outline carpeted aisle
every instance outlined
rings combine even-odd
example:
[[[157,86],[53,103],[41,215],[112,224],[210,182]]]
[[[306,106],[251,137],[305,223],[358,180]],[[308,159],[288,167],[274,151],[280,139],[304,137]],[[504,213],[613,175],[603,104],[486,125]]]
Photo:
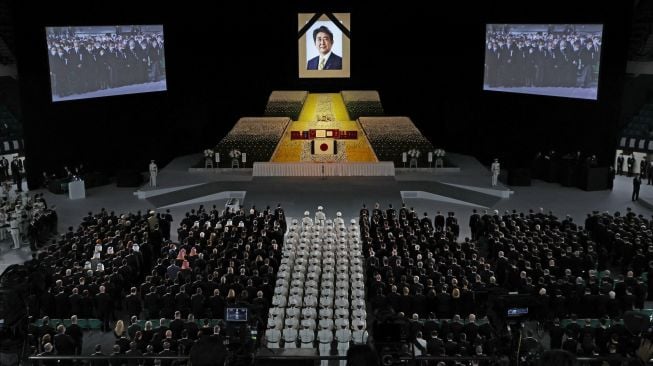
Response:
[[[291,140],[291,131],[307,131],[311,129],[338,129],[344,131],[358,131],[358,138],[354,140],[338,140],[338,147],[341,151],[335,156],[333,161],[344,162],[378,162],[377,158],[362,129],[356,121],[351,121],[340,93],[324,93],[322,94],[309,94],[305,102],[298,121],[293,121],[286,130],[271,160],[273,162],[283,163],[288,162],[310,162],[314,161],[310,153],[310,140]]]

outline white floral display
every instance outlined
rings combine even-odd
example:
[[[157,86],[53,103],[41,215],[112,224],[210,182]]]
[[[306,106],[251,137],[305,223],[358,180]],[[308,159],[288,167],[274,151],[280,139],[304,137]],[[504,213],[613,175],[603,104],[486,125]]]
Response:
[[[419,158],[419,157],[421,154],[422,153],[418,150],[416,149],[412,149],[407,152],[408,156],[409,156],[413,158]]]

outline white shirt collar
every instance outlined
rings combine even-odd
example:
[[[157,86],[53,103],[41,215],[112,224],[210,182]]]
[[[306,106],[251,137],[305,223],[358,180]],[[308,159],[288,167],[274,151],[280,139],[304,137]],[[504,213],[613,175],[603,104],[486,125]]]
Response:
[[[319,57],[319,61],[321,61],[323,59],[325,60],[325,64],[326,66],[326,61],[328,60],[331,55],[332,52],[330,50],[326,55],[322,56],[320,53]]]

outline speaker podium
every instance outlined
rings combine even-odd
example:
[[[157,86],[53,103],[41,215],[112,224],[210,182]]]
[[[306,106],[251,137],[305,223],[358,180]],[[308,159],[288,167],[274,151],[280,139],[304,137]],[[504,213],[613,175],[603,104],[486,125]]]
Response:
[[[610,174],[609,167],[589,167],[584,170],[580,175],[579,181],[577,182],[577,186],[582,189],[588,191],[606,190],[609,189],[609,179],[611,179]]]

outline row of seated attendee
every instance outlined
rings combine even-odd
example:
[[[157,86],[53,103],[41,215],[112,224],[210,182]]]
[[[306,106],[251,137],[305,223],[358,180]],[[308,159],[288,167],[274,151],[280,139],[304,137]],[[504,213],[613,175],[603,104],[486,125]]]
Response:
[[[434,225],[426,212],[421,219],[415,211],[404,206],[398,211],[391,206],[384,210],[377,203],[371,212],[364,206],[360,211],[361,236],[366,256],[366,269],[371,306],[376,315],[392,313],[413,314],[415,319],[422,319],[431,312],[439,318],[466,317],[475,314],[489,317],[498,332],[498,338],[511,336],[504,331],[505,316],[501,307],[511,293],[529,296],[529,318],[544,321],[553,317],[566,318],[573,316],[600,318],[620,318],[625,311],[642,308],[646,298],[647,286],[640,276],[635,275],[633,266],[638,248],[651,245],[650,229],[647,222],[630,211],[626,216],[593,213],[587,217],[586,230],[575,224],[569,216],[560,222],[552,213],[536,212],[522,213],[508,212],[504,215],[473,212],[470,218],[470,228],[473,238],[457,242],[446,225]],[[598,242],[602,251],[607,245],[608,255],[616,255],[617,261],[628,273],[616,276],[601,266],[595,248]],[[607,241],[623,236],[630,238],[618,249]],[[639,263],[648,263],[646,255],[640,254]],[[483,344],[487,352],[495,351],[491,345]],[[609,336],[620,337],[618,327]],[[579,336],[575,334],[569,338],[580,342]],[[608,352],[606,346],[594,349]],[[626,353],[633,349],[617,349]],[[422,333],[427,339],[432,335]]]
[[[205,320],[198,323],[191,315],[187,321],[182,320],[178,311],[175,319],[168,322],[165,318],[158,321],[155,329],[152,321],[139,322],[136,317],[132,317],[130,326],[126,328],[122,320],[117,321],[113,332],[115,341],[110,354],[103,353],[101,344],[96,344],[94,348],[95,352],[88,356],[114,356],[116,360],[111,360],[112,365],[159,365],[186,364],[179,361],[152,359],[137,361],[120,360],[122,356],[134,357],[143,356],[190,356],[192,360],[204,360],[205,364],[223,364],[227,354],[224,346],[225,338],[220,324],[211,325],[209,320]],[[40,339],[40,347],[42,351],[38,356],[63,355],[79,355],[83,345],[83,331],[78,324],[77,316],[72,316],[68,325],[59,324],[55,329],[49,324],[49,320],[46,316],[38,330],[44,335]],[[109,365],[106,360],[91,361],[91,365]],[[42,361],[46,365],[57,365],[57,361]],[[59,365],[73,365],[68,361],[60,361]]]
[[[570,216],[560,221],[551,213],[545,214],[542,210],[538,213],[519,214],[513,211],[502,216],[485,214],[481,220],[491,217],[493,227],[481,236],[488,244],[488,258],[494,262],[497,283],[510,291],[536,295],[538,307],[538,316],[542,318],[554,316],[564,318],[574,314],[580,317],[617,317],[626,311],[643,308],[647,293],[647,285],[641,277],[642,269],[636,275],[631,261],[611,263],[621,268],[624,274],[613,275],[606,263],[600,263],[600,257],[624,258],[616,252],[628,251],[626,241],[620,250],[603,240],[600,232],[611,219],[609,214],[592,213],[586,221],[586,229],[575,224]],[[628,228],[633,220],[640,221],[632,212],[623,223]]]
[[[169,215],[156,216],[156,212],[116,215],[103,209],[100,213],[86,217],[76,232],[71,228],[53,245],[49,247],[40,262],[42,269],[52,268],[43,278],[43,288],[30,298],[30,314],[35,318],[46,316],[61,319],[74,315],[80,318],[99,318],[103,331],[109,331],[111,322],[118,319],[133,316],[145,319],[173,318],[186,319],[223,318],[226,307],[249,307],[253,324],[257,323],[263,327],[273,289],[283,243],[282,226],[286,226],[282,207],[258,211],[254,206],[247,212],[241,209],[220,211],[214,206],[210,211],[201,206],[198,210],[190,210],[180,222],[178,232],[179,244],[164,240],[160,222],[173,220]],[[191,329],[189,337],[193,338],[197,335]],[[40,338],[46,335],[39,331]],[[174,334],[175,340],[181,334]]]

